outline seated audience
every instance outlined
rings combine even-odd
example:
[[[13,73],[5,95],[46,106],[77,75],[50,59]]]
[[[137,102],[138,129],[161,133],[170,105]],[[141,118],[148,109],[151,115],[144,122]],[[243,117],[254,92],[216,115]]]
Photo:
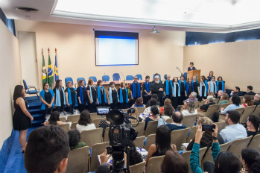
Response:
[[[228,99],[229,101],[229,97],[227,93],[223,93],[220,98],[220,100],[218,104],[219,104],[219,107],[223,104],[229,103]]]
[[[143,103],[143,99],[140,97],[136,99],[135,104],[132,105],[133,109],[135,106],[137,108],[141,107],[145,107],[145,105]]]
[[[171,104],[167,104],[165,105],[164,106],[164,115],[161,116],[161,117],[165,122],[167,119],[171,119],[172,117],[172,113],[173,115],[174,110]]]
[[[161,173],[187,173],[189,172],[189,168],[188,164],[185,160],[180,154],[178,151],[174,150],[175,151],[168,150],[166,153],[161,165]]]
[[[260,120],[260,118],[258,116],[254,115],[250,115],[247,120],[247,136],[251,136],[251,135],[255,136],[257,134],[259,126]]]
[[[243,100],[243,104],[240,106],[246,108],[246,107],[254,105],[254,101],[253,103],[251,96],[247,95],[244,95]]]
[[[243,96],[243,94],[244,93],[240,92],[240,87],[237,87],[237,85],[233,91],[232,91],[230,95],[234,95]]]
[[[80,132],[77,130],[70,130],[69,132],[68,130],[69,141],[69,145],[71,150],[84,147],[86,146],[86,143],[84,142],[80,142],[80,137],[81,139]]]
[[[45,126],[52,125],[61,125],[65,123],[61,121],[60,122],[59,115],[60,117],[60,113],[57,111],[53,111],[55,112],[52,112],[48,121],[44,123]]]
[[[240,117],[240,113],[237,111],[233,110],[229,110],[226,115],[225,122],[229,125],[224,128],[226,129],[222,129],[219,134],[222,138],[224,143],[231,142],[232,142],[237,139],[245,138],[247,137],[247,133],[246,130],[243,125],[239,124]]]
[[[158,121],[158,127],[162,125],[167,125],[170,130],[170,131],[177,130],[185,129],[186,127],[186,125],[182,124],[183,116],[181,112],[174,112],[172,115],[173,123],[166,123],[161,117]]]
[[[165,155],[165,154],[168,150],[172,150],[176,148],[176,146],[172,145],[171,144],[171,132],[167,126],[165,125],[161,125],[163,126],[158,127],[156,131],[155,144],[152,144],[149,149],[148,152],[146,159],[146,167],[148,164],[148,162],[151,157],[160,156]]]
[[[25,168],[28,173],[65,173],[66,171],[68,160],[68,155],[70,150],[69,143],[69,138],[67,133],[58,126],[43,126],[32,131],[29,136],[27,145],[26,150],[24,156],[24,162]]]
[[[166,98],[164,101],[164,106],[167,104],[173,105],[172,104],[172,103],[170,99]],[[164,107],[162,107],[160,110],[160,114],[161,116],[164,110]]]
[[[195,109],[195,103],[193,101],[189,101],[191,102],[188,102],[186,110],[183,110],[182,112],[183,116],[188,115],[192,115],[197,114],[197,109]]]
[[[189,96],[189,98],[185,100],[184,99],[184,104],[190,102],[190,101],[197,102],[198,101],[197,97],[197,93],[196,92],[192,92]]]
[[[150,104],[151,99],[156,99],[156,105],[160,105],[160,102],[158,100],[158,95],[156,94],[152,94],[150,101],[149,99],[146,105],[146,107],[152,106]]]
[[[151,121],[153,121],[158,120],[159,116],[158,117],[159,111],[159,110],[157,106],[152,106],[150,109],[151,111],[149,116],[142,120],[144,123],[145,121],[145,125],[144,130],[146,130],[148,122]]]
[[[157,100],[153,98],[149,101],[150,106],[145,109],[143,113],[144,114],[148,115],[149,113],[150,115],[151,109],[152,106],[156,106],[157,104]],[[157,106],[158,110],[159,112],[159,109]]]
[[[93,124],[92,122],[89,111],[87,110],[85,110],[81,112],[80,118],[77,125],[76,124],[76,128],[80,133],[85,130],[89,130],[96,129],[94,122]]]
[[[192,149],[190,157],[190,166],[193,173],[202,173],[206,172],[211,173],[239,173],[241,168],[241,163],[237,157],[232,153],[228,151],[221,152],[217,136],[218,134],[218,128],[216,124],[215,128],[213,133],[212,131],[213,140],[212,149],[212,155],[214,163],[213,163],[209,161],[204,162],[204,171],[202,169],[200,165],[199,151],[200,147],[200,141],[202,137],[203,132],[202,131],[202,126],[200,125],[195,136],[195,142]]]
[[[215,94],[212,92],[208,92],[208,96],[212,96],[213,98],[214,100],[215,98]]]
[[[257,150],[250,148],[244,148],[246,149],[242,149],[240,157],[241,163],[242,161],[243,168],[243,172],[252,173],[259,173],[260,167],[260,154]]]
[[[258,106],[260,103],[260,93],[259,93],[255,95],[254,98],[254,105]]]
[[[207,111],[210,105],[216,104],[213,102],[213,96],[207,96],[207,100],[206,98],[204,105],[203,104],[200,108],[200,110]]]
[[[247,93],[244,95],[254,95],[257,94],[252,91],[253,89],[253,87],[251,86],[247,86]]]
[[[99,128],[103,128],[103,130],[102,137],[104,137],[105,129],[108,127],[110,127],[110,123],[107,118],[107,117],[106,115],[106,120],[101,120],[99,124]]]
[[[224,93],[223,90],[219,90],[217,94],[217,98],[220,98],[223,94]]]

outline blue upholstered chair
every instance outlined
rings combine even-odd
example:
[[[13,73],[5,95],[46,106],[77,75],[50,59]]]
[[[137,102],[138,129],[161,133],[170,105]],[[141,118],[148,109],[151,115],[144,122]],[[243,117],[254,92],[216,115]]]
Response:
[[[97,82],[97,78],[94,76],[90,76],[89,79],[91,79],[95,82]]]
[[[102,77],[102,81],[106,82],[110,80],[110,77],[107,75],[103,75]]]
[[[141,79],[142,81],[142,75],[140,74],[136,74],[136,75],[140,81]]]
[[[30,94],[28,95],[32,94],[36,94],[39,100],[38,92],[35,86],[28,86],[25,80],[23,80],[24,87],[26,91],[26,94]]]
[[[65,80],[66,87],[68,82],[72,82],[73,86],[74,85],[73,80],[71,77],[66,77]]]
[[[121,76],[117,73],[114,73],[113,76],[113,81],[119,81],[120,77]]]
[[[133,80],[133,75],[127,75],[126,78],[126,80]]]
[[[77,83],[79,80],[83,80],[84,82],[85,87],[86,85],[86,81],[84,77],[79,77],[81,78],[77,78]]]

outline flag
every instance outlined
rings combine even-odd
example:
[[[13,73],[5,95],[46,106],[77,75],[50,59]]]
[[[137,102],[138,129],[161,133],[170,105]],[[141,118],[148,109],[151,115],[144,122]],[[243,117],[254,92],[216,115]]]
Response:
[[[50,54],[48,54],[48,81],[50,88],[52,85],[52,83],[54,79],[52,67],[50,56]]]
[[[43,49],[42,51],[42,84],[46,83],[47,82],[48,82],[46,69],[45,65],[45,61],[43,53]]]
[[[55,80],[56,82],[59,78],[58,70],[57,57],[57,49],[55,49],[55,65],[54,69],[55,73]]]

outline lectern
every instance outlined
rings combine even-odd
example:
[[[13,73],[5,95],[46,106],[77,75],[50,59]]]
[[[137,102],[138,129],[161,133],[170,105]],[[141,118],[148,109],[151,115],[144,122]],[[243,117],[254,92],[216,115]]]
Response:
[[[201,70],[190,70],[192,71],[188,71],[187,74],[187,79],[190,78],[192,78],[193,76],[197,76],[196,77],[199,83],[200,81],[200,74]]]

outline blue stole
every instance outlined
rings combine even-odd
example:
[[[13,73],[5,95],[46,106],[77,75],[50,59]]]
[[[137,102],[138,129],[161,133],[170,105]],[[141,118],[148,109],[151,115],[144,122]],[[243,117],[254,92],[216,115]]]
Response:
[[[57,88],[56,89],[56,99],[55,100],[56,106],[61,106],[60,90]],[[64,105],[66,105],[66,100],[64,91],[63,87],[61,87],[64,99]]]
[[[81,104],[84,104],[84,100],[83,91],[81,86],[79,86],[80,90],[80,98]],[[87,87],[83,86],[84,90],[86,90],[86,88]],[[86,104],[87,106],[87,101]]]
[[[210,76],[209,76],[208,77],[210,82],[212,77]]]
[[[151,86],[150,82],[146,83],[148,82],[145,82],[145,90],[149,93],[150,92],[150,88]],[[146,92],[145,95],[147,95]]]
[[[68,99],[70,106],[72,104],[71,91],[69,87],[67,88],[68,92]]]
[[[216,93],[217,86],[216,88],[216,83],[215,81],[214,85],[212,81],[210,81],[210,92]],[[215,86],[215,90],[214,92],[214,88]]]
[[[221,79],[222,87],[222,91],[224,92],[225,85],[223,81]],[[217,83],[217,91],[221,90],[219,88],[219,81],[215,82]]]
[[[188,94],[189,88],[189,84],[190,86],[189,81],[186,86],[186,94]],[[194,91],[194,88],[193,83],[191,83],[192,87],[192,91]]]
[[[42,100],[45,100],[45,90],[44,89],[40,92],[40,96],[44,99]],[[53,99],[54,94],[53,90],[49,89],[48,89],[51,94],[52,97],[50,98]],[[45,110],[45,106],[47,106],[43,103],[42,102],[41,109],[44,110]],[[54,103],[51,105],[54,106]]]
[[[123,103],[124,102],[123,99],[122,89],[120,87],[120,103]],[[126,96],[126,103],[128,103],[128,91],[126,87],[125,86]]]
[[[99,86],[97,87],[97,91],[98,101],[100,105],[102,101],[101,94],[101,90]],[[106,95],[104,87],[102,85],[102,87],[104,94],[104,100],[106,104],[107,102]]]
[[[112,94],[112,88],[110,86],[109,91],[109,100],[110,104],[113,103]],[[114,86],[114,89],[117,93],[117,90]],[[117,99],[118,97],[118,92],[117,94]]]
[[[174,97],[176,97],[176,85],[178,85],[178,97],[180,97],[180,87],[178,83],[176,84],[174,81]]]
[[[181,91],[181,80],[179,80],[179,91]],[[186,83],[185,79],[184,81],[183,79],[184,86],[185,88]]]
[[[205,86],[204,95],[206,98],[206,94],[208,90],[207,84],[205,82],[204,84]],[[202,97],[202,85],[200,81],[200,97]],[[206,81],[206,80],[205,79],[205,81]]]
[[[138,91],[136,91],[136,89],[135,82],[132,83],[133,94],[133,98],[137,97],[136,96],[136,92],[138,92],[138,97],[141,97],[140,86],[141,85],[137,82],[138,87]]]
[[[170,82],[168,80],[164,81],[166,82],[166,95],[169,95],[169,86],[168,82]],[[173,85],[171,80],[170,79],[171,89],[172,87],[172,92],[173,92]],[[171,94],[172,94],[172,93],[171,93]]]

